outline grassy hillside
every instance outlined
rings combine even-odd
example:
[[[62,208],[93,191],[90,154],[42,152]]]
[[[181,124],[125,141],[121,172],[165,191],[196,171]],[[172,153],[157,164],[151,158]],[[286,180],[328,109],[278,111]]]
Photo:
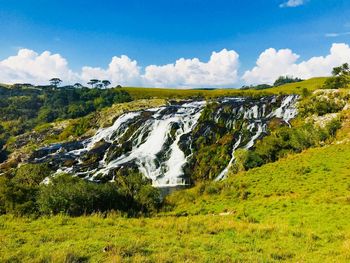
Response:
[[[190,89],[191,90],[172,89],[150,88],[142,88],[130,87],[121,89],[127,91],[134,99],[155,98],[153,97],[162,98],[167,98],[176,99],[181,98],[202,97],[207,99],[211,98],[227,96],[245,96],[273,94],[277,94],[281,93],[288,94],[301,94],[303,87],[311,91],[321,88],[326,78],[320,77],[322,78],[314,78],[300,82],[288,84],[263,90],[250,90],[228,89],[202,90]]]
[[[0,261],[5,262],[155,262],[255,262],[350,262],[350,182],[350,161],[349,122],[347,118],[338,134],[337,140],[326,146],[307,150],[299,154],[291,155],[278,161],[231,177],[224,182],[203,184],[185,191],[177,192],[168,198],[168,210],[152,218],[128,219],[115,214],[72,218],[63,216],[35,219],[0,216]],[[106,246],[108,251],[101,252]]]
[[[350,110],[342,110],[343,124],[335,139],[326,140],[324,146],[305,150],[297,154],[290,153],[276,162],[236,174],[231,173],[226,181],[201,183],[190,189],[176,192],[167,197],[163,210],[149,218],[127,218],[122,214],[114,213],[75,217],[70,217],[63,215],[36,218],[16,217],[11,214],[0,216],[0,262],[282,262],[350,262],[350,256],[350,150]],[[261,91],[215,90],[163,90],[157,89],[125,88],[134,101],[105,108],[78,119],[61,121],[51,124],[63,127],[36,127],[36,129],[60,130],[54,140],[76,136],[80,129],[87,130],[97,128],[90,123],[100,126],[107,126],[124,111],[162,105],[169,99],[196,97],[210,98],[219,96],[254,95],[277,93],[302,93],[304,88],[312,91],[323,85],[324,78],[318,78]],[[319,102],[314,95],[305,98],[303,108],[306,112],[323,113],[312,117],[321,123],[338,110],[332,110],[329,103]],[[336,92],[324,91],[329,93],[334,102],[344,95]],[[300,117],[296,121],[302,121],[305,117]]]

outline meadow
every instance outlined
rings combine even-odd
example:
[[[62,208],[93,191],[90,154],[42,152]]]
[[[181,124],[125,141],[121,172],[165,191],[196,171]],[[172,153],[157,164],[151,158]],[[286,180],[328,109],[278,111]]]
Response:
[[[337,139],[325,146],[306,150],[301,153],[290,155],[275,162],[230,177],[224,182],[199,184],[192,189],[176,192],[167,198],[165,209],[151,218],[126,218],[119,214],[98,214],[73,218],[63,215],[51,217],[31,218],[19,218],[9,215],[0,217],[0,261],[7,262],[203,262],[350,262],[350,183],[350,162],[349,122],[345,121],[343,127],[338,133]]]
[[[327,78],[321,77],[306,80],[299,82],[282,85],[280,86],[262,90],[253,90],[225,89],[216,89],[212,90],[202,89],[183,89],[149,88],[127,87],[121,89],[125,91],[131,95],[133,99],[147,99],[152,98],[175,99],[202,98],[208,99],[220,97],[231,96],[259,96],[277,94],[301,94],[304,88],[311,92],[317,89],[321,88]]]
[[[288,153],[277,161],[247,171],[235,172],[231,171],[227,179],[221,182],[198,182],[193,188],[175,192],[167,196],[160,211],[148,217],[131,218],[121,212],[96,213],[77,217],[68,216],[64,214],[37,217],[36,215],[19,217],[9,214],[0,216],[0,262],[350,262],[350,256],[350,164],[350,113],[346,109],[342,114],[342,127],[335,136],[318,146],[304,150],[299,153]],[[144,108],[150,103],[158,106],[166,103],[165,99],[174,99],[196,97],[210,98],[220,96],[268,92],[279,94],[281,86],[267,90],[259,91],[216,90],[189,90],[185,91],[130,88],[125,88],[135,101],[124,105]],[[324,79],[312,79],[307,81],[285,85],[282,89],[284,93],[303,93],[302,89],[315,90],[323,83]],[[109,125],[114,117],[125,110],[118,105],[101,110],[95,117],[102,125]]]

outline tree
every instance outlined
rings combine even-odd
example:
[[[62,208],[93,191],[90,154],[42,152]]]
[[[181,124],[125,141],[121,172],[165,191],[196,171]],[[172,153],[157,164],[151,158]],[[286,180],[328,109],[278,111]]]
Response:
[[[290,83],[293,83],[302,81],[303,80],[299,78],[295,78],[291,76],[280,76],[274,83],[274,85],[275,87]]]
[[[83,85],[79,83],[75,83],[73,86],[76,88],[82,88],[83,86]]]
[[[328,78],[325,82],[323,87],[327,89],[333,89],[346,88],[350,83],[350,70],[349,65],[348,63],[344,63],[344,64],[338,67],[333,68],[332,73],[332,77]]]
[[[107,88],[110,84],[111,86],[111,82],[108,80],[102,80],[102,83],[105,88]]]
[[[91,85],[92,88],[94,88],[94,84],[95,85],[101,81],[97,79],[92,79],[86,84]]]
[[[56,87],[63,81],[61,79],[57,78],[53,78],[49,80],[52,86]]]
[[[36,202],[36,200],[41,182],[48,176],[51,174],[51,170],[47,164],[28,164],[24,165],[16,169],[14,176],[1,176],[0,183],[0,209],[1,213],[12,213],[22,215],[36,213],[38,209]]]
[[[98,83],[94,86],[97,88],[103,88],[104,86],[102,83]]]

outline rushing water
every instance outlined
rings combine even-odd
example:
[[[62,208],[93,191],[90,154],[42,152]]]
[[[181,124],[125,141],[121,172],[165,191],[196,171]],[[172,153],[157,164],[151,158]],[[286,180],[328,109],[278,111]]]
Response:
[[[192,148],[193,132],[206,105],[206,101],[193,101],[141,111],[125,113],[118,118],[112,126],[98,130],[94,136],[81,142],[74,142],[60,145],[56,144],[42,149],[37,152],[34,161],[38,162],[49,161],[57,166],[57,172],[71,173],[89,180],[98,180],[104,177],[114,180],[113,170],[127,166],[137,167],[139,171],[152,180],[154,186],[161,187],[184,185],[188,184],[188,177],[184,173],[184,167],[192,155]],[[241,148],[250,149],[259,138],[267,133],[267,123],[273,118],[279,118],[289,125],[289,121],[297,115],[295,104],[298,96],[291,95],[282,97],[271,96],[255,100],[247,98],[227,98],[219,100],[219,106],[212,118],[217,122],[223,122],[231,130],[235,129],[236,122],[240,120],[246,123],[244,130],[240,131],[232,147],[231,159],[225,169],[215,179],[220,180],[224,178],[235,159],[234,153],[236,149]],[[206,136],[208,127],[200,136]]]

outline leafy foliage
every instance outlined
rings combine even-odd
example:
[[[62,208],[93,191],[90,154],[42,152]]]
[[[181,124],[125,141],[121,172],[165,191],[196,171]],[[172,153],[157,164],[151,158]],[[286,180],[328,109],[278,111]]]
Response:
[[[283,127],[278,128],[269,135],[257,142],[255,148],[250,151],[238,151],[236,154],[236,162],[233,166],[232,171],[235,172],[245,171],[255,167],[258,167],[266,163],[274,162],[281,158],[293,153],[299,153],[307,148],[318,146],[323,143],[328,139],[334,137],[337,130],[341,128],[341,121],[338,119],[334,119],[327,124],[325,128],[316,127],[311,123],[307,123],[293,128]]]
[[[138,216],[144,214],[149,214],[155,212],[160,208],[161,202],[160,191],[151,186],[149,181],[144,178],[140,173],[131,173],[127,176],[118,176],[116,182],[112,183],[97,183],[86,181],[70,175],[62,174],[51,178],[49,184],[42,184],[42,181],[52,173],[52,172],[47,164],[28,164],[20,167],[12,174],[0,177],[0,214],[31,215],[53,215],[62,213],[72,216],[76,216],[98,212],[104,212],[113,210],[123,212],[130,216]]]
[[[300,82],[303,80],[299,78],[295,78],[290,76],[281,76],[274,82],[273,86],[277,87],[287,84],[291,83]]]
[[[0,213],[11,213],[19,215],[34,214],[38,212],[38,209],[36,201],[37,195],[39,191],[39,186],[46,176],[47,176],[52,172],[46,164],[40,164],[36,165],[32,164],[28,164],[20,167],[16,170],[14,174],[0,177]]]
[[[332,77],[328,78],[324,84],[323,88],[330,89],[336,89],[343,88],[347,88],[350,83],[350,71],[349,64],[347,63],[344,64],[338,67],[333,68],[332,73]]]
[[[338,112],[343,109],[346,104],[346,100],[349,98],[341,98],[340,96],[336,97],[330,95],[326,96],[316,94],[309,96],[298,103],[299,116],[303,117],[310,116],[314,114],[317,116],[322,116],[329,113],[334,113]]]
[[[51,182],[47,185],[42,185],[40,188],[40,193],[37,202],[41,213],[46,214],[57,214],[62,213],[74,216],[78,216],[84,214],[88,214],[99,211],[102,212],[113,209],[117,210],[120,206],[121,200],[117,187],[113,184],[98,184],[85,181],[79,178],[63,174],[51,179]]]
[[[50,86],[48,87],[29,87],[21,85],[16,85],[10,88],[0,87],[0,107],[1,111],[0,120],[0,153],[1,151],[1,144],[4,144],[10,136],[16,136],[32,129],[38,125],[54,121],[60,119],[66,119],[82,117],[96,110],[110,106],[115,103],[131,101],[131,98],[127,92],[118,89],[96,89],[65,87],[58,88]]]

